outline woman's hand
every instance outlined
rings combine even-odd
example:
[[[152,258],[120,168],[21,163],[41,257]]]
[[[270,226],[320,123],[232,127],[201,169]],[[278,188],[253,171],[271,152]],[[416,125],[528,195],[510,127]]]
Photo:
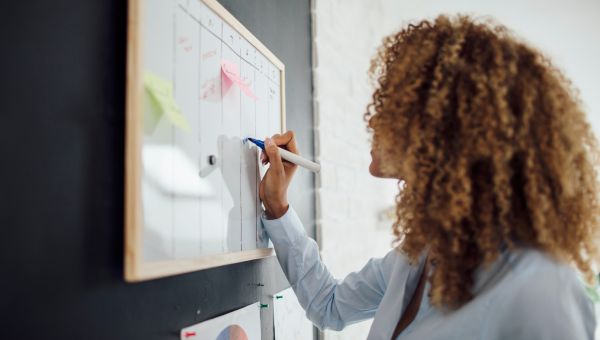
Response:
[[[278,146],[288,150],[293,153],[298,154],[294,133],[293,131],[288,131],[283,134],[275,134],[270,138],[265,138],[265,152],[261,153],[261,160],[263,164],[270,163],[270,166],[259,185],[259,196],[265,207],[265,213],[268,219],[275,219],[284,215],[289,206],[287,199],[287,189],[292,178],[298,166],[290,162],[281,159]]]

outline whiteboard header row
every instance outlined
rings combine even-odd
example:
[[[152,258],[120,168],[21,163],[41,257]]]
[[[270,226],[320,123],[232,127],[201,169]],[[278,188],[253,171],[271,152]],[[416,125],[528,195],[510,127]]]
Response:
[[[233,28],[223,20],[200,0],[178,0],[178,5],[183,9],[203,26],[214,34],[232,49],[238,55],[256,68],[260,72],[265,75],[272,81],[280,86],[280,70],[274,65],[260,52]]]

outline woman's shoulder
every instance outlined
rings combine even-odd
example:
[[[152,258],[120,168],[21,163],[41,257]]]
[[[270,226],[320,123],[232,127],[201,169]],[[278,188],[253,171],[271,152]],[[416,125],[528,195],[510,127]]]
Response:
[[[510,252],[509,257],[509,263],[510,269],[502,289],[494,301],[494,308],[505,325],[520,332],[554,332],[558,334],[568,329],[577,332],[593,330],[595,326],[595,315],[592,301],[587,296],[583,282],[579,279],[578,274],[573,266],[543,251],[535,249],[521,249]]]
[[[511,251],[509,255],[509,261],[514,287],[518,287],[521,289],[532,289],[541,285],[551,288],[558,288],[567,285],[583,288],[579,279],[578,274],[574,266],[545,251],[531,248],[522,248]]]
[[[584,286],[575,268],[570,264],[544,251],[536,249],[527,248],[511,251],[509,256],[510,276],[507,281],[509,290],[513,291],[513,296],[524,304],[529,302],[550,303],[559,301],[561,297],[567,297],[570,295],[580,296],[578,295],[586,296]]]

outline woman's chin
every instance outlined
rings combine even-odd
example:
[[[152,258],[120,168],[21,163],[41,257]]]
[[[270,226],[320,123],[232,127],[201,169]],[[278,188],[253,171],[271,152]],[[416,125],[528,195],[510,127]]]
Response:
[[[371,163],[369,167],[369,171],[372,176],[377,177],[383,177],[379,168],[372,163]]]

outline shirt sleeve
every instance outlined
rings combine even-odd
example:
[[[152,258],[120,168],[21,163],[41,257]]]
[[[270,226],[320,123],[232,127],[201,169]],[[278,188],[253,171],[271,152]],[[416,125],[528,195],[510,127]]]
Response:
[[[352,273],[342,280],[336,280],[327,269],[321,260],[316,242],[307,236],[303,226],[294,209],[290,206],[285,214],[280,218],[271,220],[267,219],[263,211],[261,218],[264,226],[274,245],[278,260],[301,305],[304,309],[308,318],[320,329],[330,328],[339,331],[349,324],[373,317],[385,292],[387,280],[393,264],[393,257],[398,256],[393,249],[383,258],[371,259],[360,271]]]

